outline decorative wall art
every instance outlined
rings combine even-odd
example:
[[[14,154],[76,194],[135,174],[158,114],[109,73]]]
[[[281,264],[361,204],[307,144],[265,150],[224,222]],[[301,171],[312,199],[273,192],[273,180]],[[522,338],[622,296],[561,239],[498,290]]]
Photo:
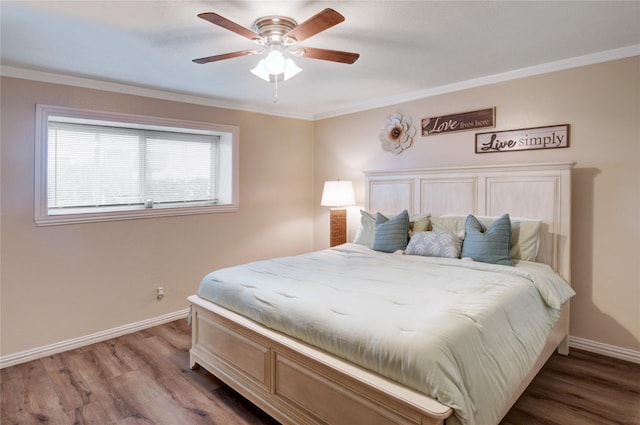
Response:
[[[404,116],[400,114],[395,114],[388,118],[380,134],[380,138],[383,150],[396,154],[400,154],[404,150],[408,149],[412,145],[413,139],[417,131],[410,116]]]
[[[440,116],[422,119],[422,136],[461,131],[465,131],[483,128],[490,128],[495,127],[495,107],[486,109],[468,112]]]
[[[494,132],[480,133],[475,134],[475,153],[485,153],[500,152],[541,149],[564,148],[569,147],[569,124],[540,127]]]

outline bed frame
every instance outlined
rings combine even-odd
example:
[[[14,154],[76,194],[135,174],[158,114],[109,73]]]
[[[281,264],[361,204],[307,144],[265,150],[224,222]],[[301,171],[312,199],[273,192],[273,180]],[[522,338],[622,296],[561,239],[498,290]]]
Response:
[[[201,366],[219,378],[283,424],[308,425],[369,425],[388,424],[443,425],[453,410],[431,398],[280,333],[271,330],[226,309],[193,295],[189,299],[192,306],[192,347],[190,351],[191,368]],[[366,210],[394,214],[406,208],[412,214],[430,213],[436,215],[473,213],[477,215],[498,216],[507,211],[512,216],[543,219],[537,261],[548,264],[570,283],[571,171],[574,163],[536,164],[443,168],[396,171],[365,172]],[[538,360],[503,413],[507,413],[553,352],[568,353],[569,303],[566,303],[560,319],[552,331]]]

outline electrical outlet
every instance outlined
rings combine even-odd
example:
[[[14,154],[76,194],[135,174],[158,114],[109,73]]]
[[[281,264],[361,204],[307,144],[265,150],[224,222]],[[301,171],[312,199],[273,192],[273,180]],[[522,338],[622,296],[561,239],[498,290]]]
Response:
[[[158,287],[156,293],[157,300],[159,301],[163,299],[165,294],[164,292],[164,288],[162,287]]]

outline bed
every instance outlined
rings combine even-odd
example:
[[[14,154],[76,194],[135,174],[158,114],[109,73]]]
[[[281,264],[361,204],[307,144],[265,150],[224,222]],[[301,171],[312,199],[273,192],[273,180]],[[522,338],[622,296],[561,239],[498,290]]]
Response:
[[[570,282],[570,197],[572,163],[534,164],[365,172],[366,209],[394,217],[404,209],[414,217],[445,218],[438,223],[457,221],[469,214],[479,217],[498,217],[508,211],[512,225],[519,216],[538,223],[539,233],[533,257],[509,267],[464,260],[383,253],[354,243],[312,253],[216,271],[202,280],[216,280],[216,285],[188,298],[192,307],[192,330],[191,367],[202,366],[284,424],[484,424],[499,422],[555,350],[568,354],[569,306],[567,290],[563,297],[544,298],[564,290],[562,284],[545,289],[537,285],[555,278],[537,274],[539,269]],[[496,359],[494,351],[485,348],[501,345],[509,332],[517,335],[515,346],[523,344],[518,329],[541,328],[533,348],[516,348],[513,354],[525,364],[504,386],[491,380],[502,376],[502,372],[475,375],[498,365],[468,365],[447,345],[437,345],[436,355],[398,354],[393,344],[418,345],[438,333],[446,340],[459,329],[451,324],[457,320],[474,324],[460,346],[474,357],[482,358],[481,352],[491,351],[486,360],[510,366],[521,361]],[[489,304],[498,297],[490,289],[469,295],[459,288],[466,286],[469,272],[483,282],[491,276],[491,287],[504,292],[508,298],[496,305],[500,316],[507,310],[527,311],[527,323],[519,324],[512,317],[502,330],[491,330],[473,314],[475,298],[488,297]],[[459,309],[441,325],[424,318],[417,327],[408,305],[447,298]],[[426,269],[455,287],[435,286],[437,292],[429,292],[415,276]],[[523,286],[529,297],[522,306],[515,305],[514,287]],[[460,395],[450,396],[444,380],[462,388]],[[549,318],[535,319],[531,312],[537,303]],[[304,271],[318,266],[326,276],[321,279]],[[345,288],[356,296],[357,303],[334,291]],[[365,346],[362,340],[377,340],[377,348],[357,349]],[[445,364],[443,373],[430,373],[434,364]],[[471,344],[476,331],[483,329],[478,344]],[[243,302],[245,297],[259,301],[252,307]],[[371,325],[351,330],[351,322]],[[510,283],[530,279],[535,285]],[[358,287],[362,274],[370,280]],[[255,280],[265,277],[270,283],[264,285]],[[493,391],[500,393],[498,402],[493,402]],[[259,292],[272,284],[272,293]],[[353,270],[346,278],[343,267]],[[293,292],[303,282],[303,292]],[[424,311],[438,310],[436,303]],[[322,313],[310,313],[316,305]],[[315,331],[330,329],[326,335]],[[288,314],[279,314],[286,306]],[[309,292],[316,285],[318,292]]]

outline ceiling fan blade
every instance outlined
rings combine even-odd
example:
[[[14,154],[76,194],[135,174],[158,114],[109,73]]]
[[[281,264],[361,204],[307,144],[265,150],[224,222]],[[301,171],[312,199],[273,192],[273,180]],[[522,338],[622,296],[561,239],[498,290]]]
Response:
[[[283,36],[284,40],[292,40],[295,42],[300,42],[333,26],[344,21],[345,20],[344,16],[332,9],[327,8],[300,24]]]
[[[216,13],[210,12],[207,12],[196,15],[199,17],[212,23],[242,36],[253,41],[257,41],[262,39],[260,35]]]
[[[330,50],[326,49],[314,48],[304,47],[306,48],[300,49],[303,57],[305,57],[349,64],[353,64],[359,57],[361,54],[342,51]]]
[[[199,64],[203,64],[237,57],[251,55],[258,53],[253,50],[245,50],[243,51],[239,51],[222,54],[196,59],[192,61]]]

